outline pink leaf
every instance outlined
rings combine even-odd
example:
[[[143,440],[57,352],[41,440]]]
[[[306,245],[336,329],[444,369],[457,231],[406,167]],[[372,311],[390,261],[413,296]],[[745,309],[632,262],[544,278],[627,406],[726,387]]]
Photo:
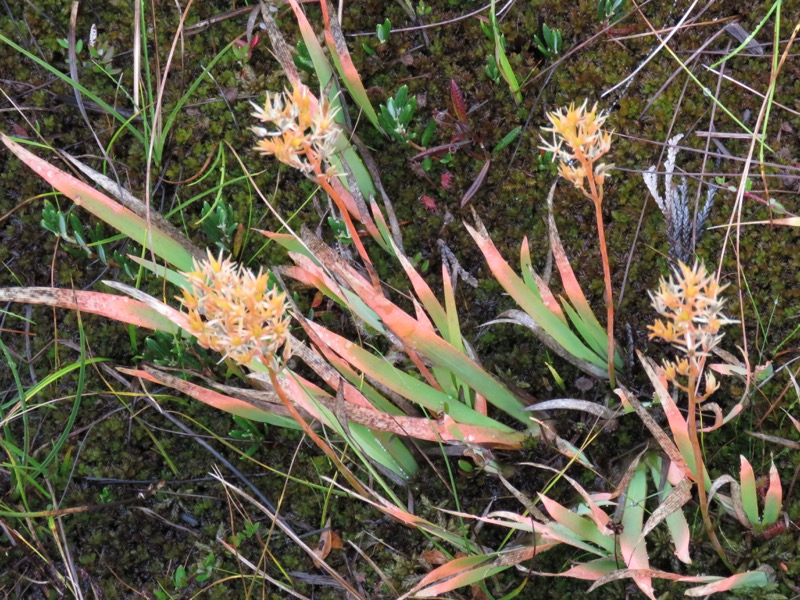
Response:
[[[188,330],[188,322],[184,314],[161,303],[161,310],[157,310],[143,302],[126,297],[96,292],[56,288],[31,287],[0,289],[0,301],[46,305],[95,314],[123,323],[176,334],[180,328]]]
[[[685,596],[696,597],[700,597],[739,588],[754,587],[763,587],[775,579],[774,572],[768,566],[763,566],[756,570],[743,573],[739,573],[712,583],[690,589],[685,592]]]
[[[769,487],[765,496],[762,524],[766,526],[775,523],[779,518],[782,505],[782,488],[780,478],[777,469],[772,461],[770,468],[769,483]]]
[[[450,94],[455,116],[457,120],[463,123],[467,123],[468,117],[465,101],[461,89],[455,81],[451,79],[450,86]]]
[[[436,201],[431,197],[427,195],[423,195],[419,197],[419,201],[427,211],[434,212],[438,209]]]
[[[744,456],[740,456],[740,472],[741,498],[743,507],[745,514],[750,522],[751,526],[756,526],[760,524],[760,520],[758,512],[757,492],[754,472],[752,466]]]
[[[225,412],[259,422],[267,421],[272,413],[286,415],[286,409],[281,405],[271,405],[269,411],[259,408],[248,402],[234,398],[153,369],[143,370],[136,369],[118,368],[120,372],[178,390],[203,403]]]

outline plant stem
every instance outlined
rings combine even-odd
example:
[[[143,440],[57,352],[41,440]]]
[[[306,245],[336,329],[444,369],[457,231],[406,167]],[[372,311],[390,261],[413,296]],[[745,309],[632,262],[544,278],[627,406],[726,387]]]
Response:
[[[597,202],[595,205],[599,244],[600,248],[604,272],[605,292],[605,299],[607,311],[607,340],[608,366],[610,383],[613,389],[615,385],[614,349],[614,315],[610,267],[607,252],[602,214],[602,206]]]
[[[268,362],[264,361],[262,356],[262,363],[267,365],[270,381],[277,395],[292,416],[297,422],[305,434],[320,448],[358,493],[364,496],[368,495],[367,491],[361,483],[350,470],[341,460],[331,447],[317,435],[305,420],[288,397],[279,382],[274,369],[270,367]]]
[[[695,468],[695,474],[701,513],[705,529],[711,543],[725,565],[731,572],[735,571],[719,541],[713,528],[709,511],[705,483],[706,472],[697,430],[697,387],[702,369],[696,362],[695,358],[690,358],[691,366],[687,382],[688,404],[688,430],[690,441],[692,445]]]
[[[586,194],[593,202],[595,209],[598,234],[598,239],[601,255],[604,274],[605,294],[605,300],[607,311],[607,341],[608,369],[610,384],[613,388],[615,384],[614,349],[614,315],[612,285],[602,213],[603,191],[603,186],[596,184],[593,162],[588,160],[582,161],[589,185],[590,193]]]

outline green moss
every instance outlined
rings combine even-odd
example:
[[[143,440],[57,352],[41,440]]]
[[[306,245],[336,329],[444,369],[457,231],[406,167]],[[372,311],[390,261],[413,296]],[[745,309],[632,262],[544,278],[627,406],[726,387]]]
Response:
[[[359,132],[374,152],[386,188],[402,223],[406,249],[431,261],[427,279],[440,294],[438,239],[443,240],[479,282],[477,290],[460,283],[456,297],[463,329],[488,371],[536,397],[552,397],[552,379],[543,364],[547,354],[530,333],[505,324],[482,330],[481,325],[514,305],[495,281],[459,221],[473,217],[459,204],[484,162],[480,142],[488,149],[515,126],[527,126],[515,155],[513,145],[494,157],[486,180],[471,201],[504,256],[515,266],[522,238],[528,235],[535,268],[543,269],[547,250],[544,202],[553,174],[536,170],[538,135],[546,110],[586,97],[591,100],[626,76],[653,49],[652,39],[641,37],[614,42],[603,36],[562,61],[549,79],[529,41],[546,13],[549,26],[562,28],[568,47],[577,47],[597,32],[592,3],[516,3],[501,23],[511,61],[519,78],[531,74],[521,107],[512,102],[505,83],[487,83],[483,70],[490,47],[475,19],[428,31],[431,44],[423,48],[420,33],[392,33],[389,43],[374,56],[364,54],[359,41],[347,40],[372,99],[379,103],[405,82],[420,101],[420,130],[434,110],[448,110],[451,78],[463,89],[477,143],[456,153],[451,165],[434,164],[430,182],[416,176],[407,163],[415,150],[385,140],[363,122]],[[102,485],[113,485],[114,498],[134,498],[147,484],[97,484],[87,477],[169,482],[158,495],[121,507],[63,517],[67,539],[107,597],[124,597],[117,576],[136,589],[154,590],[156,580],[171,590],[169,578],[178,564],[194,565],[204,558],[194,545],[198,539],[212,547],[219,528],[241,527],[246,518],[229,508],[217,484],[206,480],[188,487],[171,481],[206,477],[214,461],[138,397],[106,394],[121,385],[90,369],[87,390],[104,393],[85,398],[69,451],[77,460],[71,481],[54,472],[52,482],[68,488],[62,507],[93,504]],[[618,312],[621,328],[630,324],[634,344],[657,358],[669,351],[647,343],[646,326],[653,316],[646,293],[667,270],[664,229],[637,172],[659,161],[660,144],[671,134],[707,128],[709,101],[691,84],[683,94],[681,76],[653,98],[677,66],[662,52],[615,101],[610,123],[619,133],[611,159],[620,167],[609,183],[604,210],[615,286],[618,294],[627,268],[625,295]],[[249,63],[254,76],[225,59],[213,73],[216,84],[206,77],[166,138],[164,162],[152,173],[153,204],[169,209],[211,190],[219,181],[219,170],[196,182],[220,141],[229,142],[251,172],[267,169],[256,181],[280,212],[289,215],[315,191],[305,179],[252,155],[247,98],[285,85],[263,40]],[[793,331],[800,308],[800,274],[795,229],[744,227],[736,254],[729,245],[721,271],[734,286],[738,264],[745,265],[748,286],[742,307],[753,359],[782,361],[772,350]],[[258,477],[259,467],[238,461],[238,455],[218,443],[215,447],[250,474],[268,498],[282,501],[283,513],[313,529],[325,514],[333,515],[335,531],[371,550],[371,557],[398,588],[407,591],[425,571],[418,559],[426,544],[418,533],[387,522],[363,504],[324,494],[274,476]],[[4,46],[0,60],[12,96],[25,106],[43,138],[102,167],[80,113],[55,98],[72,91]],[[0,285],[49,285],[54,240],[39,227],[41,205],[34,201],[7,217],[2,229]],[[555,202],[557,223],[568,253],[593,307],[601,313],[603,289],[592,206],[575,191],[560,183]],[[749,455],[763,474],[771,448],[744,435],[781,395],[786,379],[761,389],[735,434],[728,428],[705,439],[713,474],[737,473],[739,454]],[[231,19],[186,39],[164,92],[169,112],[218,49],[243,31],[244,20]],[[46,1],[12,7],[14,19],[0,22],[3,33],[17,40],[18,31],[31,31],[44,58],[66,71],[66,55],[54,41],[67,30],[66,10]],[[300,433],[272,430],[255,458],[314,484],[334,473],[328,461],[302,442]],[[800,574],[797,543],[790,533],[768,542],[745,535],[738,526],[723,519],[726,538],[741,568],[782,560],[789,578]],[[77,356],[62,345],[55,352],[52,310],[35,309],[30,352],[20,338],[3,333],[3,341],[22,357],[44,352],[33,365],[33,377],[22,367],[26,386]],[[647,441],[638,420],[622,417],[617,433],[604,432],[588,450],[606,476],[630,449]],[[2,215],[24,200],[50,191],[4,152],[0,156],[0,189],[13,191],[0,199]],[[455,481],[462,507],[480,514],[491,497],[497,509],[522,510],[493,479],[481,475]],[[144,191],[147,148],[124,133],[110,149],[123,184],[139,195]],[[93,353],[129,365],[133,353],[125,328],[83,316]],[[446,520],[435,507],[456,508],[439,479],[426,470],[410,485],[421,515],[458,531],[460,523]],[[84,287],[115,274],[68,255],[57,249],[53,282],[62,287]],[[279,227],[245,182],[222,190],[238,219],[268,230]],[[159,398],[161,406],[224,437],[232,429],[228,417],[198,403]],[[122,52],[130,45],[129,19],[120,20],[111,3],[94,14],[80,14],[78,32],[85,32],[93,19],[106,24],[102,34]],[[389,16],[396,28],[408,22],[399,6],[366,1],[364,10],[347,7],[346,32],[374,30],[375,14]],[[69,400],[33,410],[37,448],[58,435],[69,411]],[[762,90],[769,75],[765,59],[737,57],[726,65],[738,80]],[[268,549],[286,570],[310,571],[314,565],[295,545],[273,538]],[[84,69],[80,80],[107,101],[129,109],[129,101],[108,79]],[[725,84],[719,98],[739,116],[760,110],[760,99]],[[776,90],[776,100],[793,107],[800,88],[797,66],[788,60]],[[156,19],[162,69],[178,17],[170,7]],[[533,440],[523,452],[503,457],[505,463],[552,460],[553,452]],[[196,220],[202,201],[194,201],[173,219],[204,245]],[[725,237],[716,229],[700,240],[699,255],[715,263]],[[375,262],[382,279],[403,291],[409,286],[391,262],[380,256]],[[672,569],[669,542],[656,532],[651,549],[655,565]],[[431,23],[465,12],[461,2],[432,1]],[[797,435],[776,409],[761,427],[790,440]],[[244,583],[233,579],[203,592],[208,597],[242,597]],[[725,224],[732,214],[733,195],[720,191],[711,221]],[[694,50],[706,39],[697,27],[675,37],[676,51]],[[58,339],[77,340],[75,316],[57,312]],[[533,496],[546,483],[521,468],[513,483]],[[579,583],[548,580],[547,598],[573,597]],[[69,397],[76,387],[74,374],[50,386],[46,398]],[[371,569],[360,569],[372,598],[391,596]],[[797,132],[798,118],[783,112],[771,120],[767,133],[772,141],[784,123]],[[105,144],[118,126],[101,114],[88,115]],[[575,556],[566,550],[545,555],[539,568],[560,569]],[[702,540],[693,551],[701,570],[720,571]],[[800,460],[789,451],[776,459],[783,478],[789,481]],[[746,391],[740,383],[727,384],[720,400],[726,410]],[[653,23],[668,26],[670,2],[647,13]],[[350,322],[331,311],[320,322],[352,333]],[[744,220],[770,218],[769,211],[747,201]],[[214,546],[221,560],[217,573],[239,573],[241,568]],[[578,372],[559,361],[554,361],[572,393]],[[622,584],[611,584],[591,597],[619,598],[626,594]],[[698,158],[682,152],[678,164],[691,173],[701,168]],[[268,248],[258,263],[286,263],[285,253]],[[221,89],[236,87],[232,113],[218,98]],[[436,182],[445,169],[453,174],[454,190],[445,192]],[[438,212],[429,212],[417,201],[423,193],[437,198]],[[798,212],[791,195],[770,180],[789,211]],[[561,418],[558,431],[582,438],[576,424]],[[193,20],[215,15],[215,3],[201,3]],[[298,583],[298,589],[319,598],[336,593]],[[298,218],[313,228],[319,218],[309,205]],[[228,153],[226,178],[242,175],[235,158]],[[658,583],[660,593],[679,598],[683,587]],[[496,579],[509,589],[520,582],[511,570]],[[717,113],[717,131],[736,131],[733,122]],[[707,19],[730,17],[730,7],[713,6]],[[131,59],[123,53],[118,60],[129,86]],[[734,327],[725,341],[731,352],[742,336]],[[256,562],[266,542],[262,539],[247,547]],[[744,143],[723,139],[730,152],[744,154]],[[399,555],[373,542],[367,531],[401,551]],[[435,143],[449,143],[454,132],[440,129]],[[482,540],[500,544],[501,533],[484,531]],[[784,16],[798,14],[798,2],[785,2]],[[741,22],[752,29],[759,19],[753,10]],[[254,235],[244,255],[255,252],[263,240]],[[782,145],[791,155],[793,134],[786,130]],[[786,507],[792,520],[800,518],[800,503]],[[533,581],[523,593],[532,599],[541,593]],[[31,504],[45,507],[50,500],[34,494]],[[733,174],[739,166],[725,161],[719,169]],[[738,298],[731,294],[730,313],[739,314]],[[302,307],[311,302],[303,289],[297,291]],[[689,137],[687,144],[700,149],[704,141]],[[635,376],[631,384],[645,390],[646,382]],[[14,386],[4,372],[3,390]],[[707,86],[716,82],[701,72]],[[172,183],[192,179],[194,186]],[[31,128],[14,115],[13,122]]]

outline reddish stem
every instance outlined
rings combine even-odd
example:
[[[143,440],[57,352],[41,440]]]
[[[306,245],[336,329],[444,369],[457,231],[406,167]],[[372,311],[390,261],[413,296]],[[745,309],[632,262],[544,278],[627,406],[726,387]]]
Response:
[[[607,312],[607,346],[609,379],[612,389],[615,385],[614,348],[614,318],[613,297],[610,267],[607,250],[602,211],[603,193],[603,185],[597,185],[594,174],[594,161],[578,156],[584,170],[589,184],[590,192],[585,194],[594,203],[598,234],[598,241],[600,249],[604,273],[605,297]]]

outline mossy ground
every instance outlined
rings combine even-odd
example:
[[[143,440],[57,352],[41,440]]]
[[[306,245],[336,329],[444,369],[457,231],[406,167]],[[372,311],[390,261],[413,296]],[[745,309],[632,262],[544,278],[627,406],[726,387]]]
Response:
[[[150,594],[159,586],[179,597],[207,587],[202,597],[286,597],[231,559],[215,538],[229,540],[251,520],[261,523],[257,533],[242,542],[243,554],[262,568],[313,598],[342,597],[341,590],[305,581],[298,573],[318,573],[306,555],[279,533],[272,534],[264,516],[227,500],[217,482],[207,478],[216,461],[143,400],[109,392],[121,389],[108,372],[90,366],[77,421],[48,476],[60,508],[100,505],[58,520],[85,587],[96,586],[108,598]],[[523,103],[516,106],[504,82],[494,83],[483,72],[491,47],[475,17],[428,31],[428,47],[421,33],[393,33],[383,47],[372,37],[348,38],[357,67],[376,106],[405,82],[418,100],[418,134],[435,111],[449,109],[451,79],[463,90],[473,134],[489,150],[514,127],[526,126],[516,144],[495,155],[486,180],[470,202],[511,264],[527,235],[536,269],[544,266],[547,249],[545,198],[554,172],[539,167],[538,134],[546,110],[598,95],[628,75],[655,46],[652,36],[630,37],[617,41],[597,23],[595,2],[548,2],[514,3],[501,24],[510,61],[523,84]],[[300,176],[254,156],[246,100],[286,85],[263,39],[245,68],[228,55],[202,81],[176,119],[153,179],[152,202],[203,247],[208,244],[196,222],[203,199],[213,202],[218,184],[239,221],[264,230],[280,226],[244,182],[234,149],[277,209],[288,216],[305,203],[313,190]],[[554,363],[568,388],[556,390],[540,345],[529,334],[506,325],[482,331],[480,325],[513,305],[492,279],[461,221],[472,217],[459,201],[482,167],[478,146],[455,153],[449,165],[435,163],[426,181],[408,161],[415,151],[380,137],[364,124],[358,129],[373,153],[403,229],[407,253],[430,261],[429,282],[437,284],[442,239],[480,284],[457,287],[461,326],[487,367],[524,392],[542,400],[557,395],[603,400],[603,386],[582,393],[574,383],[580,374],[562,363]],[[609,123],[617,132],[612,157],[618,168],[607,187],[604,211],[615,291],[625,291],[618,309],[619,333],[656,358],[668,350],[648,343],[646,325],[654,318],[646,293],[668,269],[663,222],[638,173],[660,160],[661,144],[672,134],[708,129],[711,102],[681,71],[663,91],[659,89],[680,67],[662,51],[622,92],[600,102],[611,108]],[[330,515],[333,529],[364,550],[399,591],[428,570],[418,560],[429,545],[419,533],[398,526],[360,504],[333,494],[321,478],[335,476],[330,464],[296,433],[270,428],[252,456],[275,471],[270,471],[214,441],[214,447],[250,477],[301,533],[321,528]],[[744,329],[733,327],[725,339],[728,351],[747,342],[751,359],[785,364],[797,353],[794,333],[800,308],[800,258],[797,228],[751,226],[726,244],[721,273],[730,286],[728,312],[743,317]],[[67,254],[41,226],[41,195],[51,192],[5,151],[0,156],[0,261],[0,285],[99,286],[97,279],[120,276],[97,262]],[[73,91],[45,70],[3,44],[0,56],[1,88],[23,111],[18,113],[3,99],[3,132],[41,138],[98,166],[98,151],[79,111],[65,100]],[[22,387],[28,388],[59,367],[77,360],[77,317],[70,313],[13,306],[36,324],[28,327],[5,318],[1,340],[19,357]],[[712,475],[738,472],[738,455],[746,456],[764,473],[772,451],[788,492],[800,457],[747,436],[789,383],[786,376],[758,391],[740,423],[706,439]],[[83,2],[76,30],[85,39],[92,21],[118,54],[113,65],[124,70],[121,87],[89,65],[79,70],[81,83],[109,103],[128,109],[133,15],[126,2]],[[54,597],[58,588],[43,564],[63,573],[63,562],[44,518],[27,525],[12,519],[3,525],[37,535],[48,555],[45,561],[3,537],[0,559],[0,587],[19,597]],[[566,249],[593,307],[601,307],[603,290],[592,206],[562,182],[556,197],[555,215]],[[68,37],[67,4],[41,0],[17,5],[0,20],[0,33],[66,73],[67,53],[56,40]],[[181,41],[163,99],[168,113],[217,53],[246,29],[245,16],[223,21]],[[725,521],[725,539],[739,568],[753,568],[765,561],[779,570],[778,591],[789,597],[800,572],[796,536],[790,533],[767,541]],[[790,211],[798,212],[796,170],[800,121],[794,112],[774,110],[766,134],[776,152],[765,169],[772,195]],[[43,390],[34,402],[55,401],[30,413],[31,450],[43,456],[62,429],[74,402],[75,371]],[[677,34],[670,46],[685,60],[732,16],[751,32],[772,4],[765,2],[740,14],[733,3],[716,3],[701,17],[704,24]],[[630,451],[648,441],[639,421],[622,419],[618,431],[602,433],[588,450],[604,476],[623,468]],[[455,475],[462,510],[481,513],[488,507],[518,511],[522,509],[492,477]],[[91,354],[128,366],[136,353],[125,328],[83,316]],[[140,197],[146,188],[145,146],[123,132],[110,149],[121,183]],[[228,416],[180,398],[164,397],[158,401],[198,431],[226,438],[235,427]],[[409,22],[399,5],[365,0],[345,6],[345,32],[371,31],[388,16],[396,29]],[[373,598],[393,596],[370,565],[347,546],[331,554],[330,563]],[[436,508],[457,509],[438,476],[425,469],[409,486],[419,514],[437,522],[446,518]],[[148,16],[152,78],[162,69],[180,16],[169,3],[161,3],[154,28]],[[561,30],[567,51],[587,43],[549,72],[532,39],[545,20]],[[740,55],[727,63],[728,74],[757,90],[768,88],[770,45],[765,57]],[[716,96],[738,116],[759,114],[761,98],[725,82]],[[775,89],[775,102],[797,109],[799,66],[788,60]],[[201,565],[211,553],[215,571],[208,581],[177,590],[171,580],[179,566]],[[643,9],[655,27],[673,26],[690,2],[654,2]],[[582,583],[549,579],[543,588],[532,582],[523,593],[525,598],[571,597]],[[778,436],[793,436],[781,408],[797,407],[791,388],[760,429]],[[426,21],[444,21],[477,8],[477,3],[436,0]],[[725,229],[713,229],[701,237],[697,255],[716,265],[725,241]],[[284,260],[253,234],[240,254],[258,265]],[[712,224],[729,223],[735,194],[721,190],[712,213]],[[193,6],[187,25],[234,8],[220,0]],[[105,144],[118,128],[107,115],[89,112],[91,124]],[[725,572],[705,545],[693,548],[698,571]],[[168,483],[148,499],[108,509],[101,504],[133,497],[151,482]],[[500,456],[507,464],[548,461],[550,452],[535,447],[526,453]],[[514,484],[533,494],[543,483],[530,468],[519,468]],[[651,550],[654,566],[676,570],[667,542]],[[221,144],[228,162],[203,179],[196,177]],[[726,159],[705,170],[724,173],[734,186],[742,164]],[[703,155],[682,151],[678,165],[688,173],[700,172]],[[559,426],[563,436],[580,442],[584,425],[564,419]],[[559,570],[574,555],[554,554],[532,568]],[[770,211],[748,200],[742,220],[768,219]],[[800,1],[784,2],[783,23],[793,25],[800,16]],[[17,389],[7,370],[0,375],[6,410]],[[388,285],[404,286],[392,264],[378,265]],[[314,228],[320,220],[309,202],[296,218]],[[733,156],[745,156],[748,140],[722,140]],[[732,405],[745,390],[738,384],[726,384],[724,405]],[[30,493],[28,510],[47,510],[46,494]],[[785,497],[789,518],[800,519],[800,507],[794,493]],[[708,48],[721,53],[736,46],[724,33]],[[693,69],[706,86],[716,90],[717,79],[702,67]],[[595,597],[621,598],[625,587],[617,582]],[[718,131],[740,131],[718,111],[715,126]],[[520,584],[514,572],[502,574],[495,589]],[[667,597],[680,597],[680,586],[658,585]],[[451,191],[437,184],[445,170],[453,176]],[[480,537],[489,547],[501,540],[489,530]],[[451,133],[440,127],[434,143],[448,143]],[[765,195],[756,167],[752,192]],[[281,25],[292,32],[291,16],[281,9]],[[425,194],[437,202],[431,211],[418,199]],[[686,144],[703,149],[705,138],[693,137]],[[757,38],[770,42],[771,23]],[[640,24],[619,36],[646,32]],[[4,503],[17,505],[3,486]],[[19,419],[10,430],[21,436]],[[692,524],[702,540],[699,518]],[[640,376],[629,383],[645,387]],[[708,65],[720,55],[701,58]]]

